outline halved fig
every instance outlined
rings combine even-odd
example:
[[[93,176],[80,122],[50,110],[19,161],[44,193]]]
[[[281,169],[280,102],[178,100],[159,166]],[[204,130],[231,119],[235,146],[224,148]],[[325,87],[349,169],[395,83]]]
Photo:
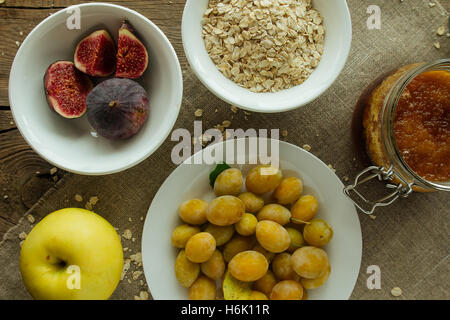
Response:
[[[118,47],[117,60],[116,77],[134,79],[141,77],[148,67],[148,53],[146,48],[140,40],[135,35],[133,29],[127,21],[124,21],[122,26],[119,30]]]
[[[126,139],[136,134],[141,128],[148,117],[149,113],[149,100],[145,89],[135,81],[128,79],[113,78],[105,81],[96,86],[87,97],[87,114],[89,122],[99,135],[109,139],[117,140],[118,139]]]
[[[94,32],[85,38],[77,45],[74,57],[75,66],[81,71],[91,76],[98,77],[106,77],[114,73],[116,65],[116,48],[113,40],[107,30],[99,30]]]
[[[49,66],[45,74],[44,81],[45,92],[50,108],[65,118],[80,118],[86,111],[86,98],[92,89],[93,85],[89,77],[78,70],[72,62],[68,61],[57,61]]]

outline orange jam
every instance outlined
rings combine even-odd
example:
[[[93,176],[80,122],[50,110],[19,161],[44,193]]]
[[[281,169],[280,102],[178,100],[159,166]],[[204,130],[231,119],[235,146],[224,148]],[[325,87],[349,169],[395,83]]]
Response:
[[[397,145],[404,160],[413,171],[426,180],[438,182],[450,181],[450,71],[428,71],[419,75],[412,80],[405,89],[400,98],[397,106],[394,126]]]

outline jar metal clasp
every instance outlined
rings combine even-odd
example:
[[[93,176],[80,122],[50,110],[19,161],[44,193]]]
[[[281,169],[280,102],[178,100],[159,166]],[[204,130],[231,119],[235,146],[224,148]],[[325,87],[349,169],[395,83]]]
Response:
[[[360,172],[355,178],[354,183],[344,188],[344,193],[355,205],[359,209],[366,214],[370,215],[374,212],[376,208],[390,205],[399,198],[406,198],[412,193],[413,189],[412,187],[414,183],[408,182],[394,171],[392,164],[391,166],[387,171],[384,167],[372,166],[367,168]],[[373,179],[377,177],[379,181],[387,181],[386,187],[389,189],[394,191],[379,199],[374,201],[372,200],[368,200],[361,192],[357,190],[357,187]],[[401,182],[397,184],[392,183],[396,177]],[[351,197],[352,193],[357,195],[356,200]]]

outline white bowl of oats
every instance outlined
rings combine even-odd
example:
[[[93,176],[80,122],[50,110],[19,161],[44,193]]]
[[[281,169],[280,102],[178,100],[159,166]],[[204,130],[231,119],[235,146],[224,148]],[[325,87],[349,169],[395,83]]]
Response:
[[[249,111],[269,113],[287,111],[303,106],[314,100],[327,90],[337,78],[345,65],[351,46],[352,30],[350,14],[345,0],[216,0],[187,0],[182,19],[182,37],[185,53],[193,71],[205,86],[217,96],[228,103]]]

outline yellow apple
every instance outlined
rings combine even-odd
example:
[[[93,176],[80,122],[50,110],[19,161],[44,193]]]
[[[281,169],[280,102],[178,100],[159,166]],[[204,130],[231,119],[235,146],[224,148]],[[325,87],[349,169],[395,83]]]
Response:
[[[22,246],[20,257],[20,269],[25,286],[33,298],[49,300],[75,300],[108,299],[114,291],[119,282],[123,266],[123,253],[120,238],[111,224],[97,214],[87,210],[76,208],[68,208],[51,213],[39,222],[28,235]]]

